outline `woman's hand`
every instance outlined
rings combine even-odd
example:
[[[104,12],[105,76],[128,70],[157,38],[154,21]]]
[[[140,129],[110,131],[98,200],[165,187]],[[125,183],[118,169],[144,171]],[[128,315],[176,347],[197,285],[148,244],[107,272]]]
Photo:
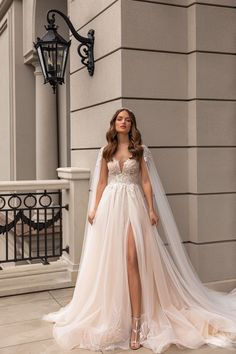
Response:
[[[159,221],[159,217],[155,212],[154,210],[149,210],[149,214],[150,220],[152,225],[156,224],[157,225]]]
[[[96,210],[94,209],[89,213],[88,218],[88,220],[91,225],[93,224],[93,220],[95,216],[96,212]]]

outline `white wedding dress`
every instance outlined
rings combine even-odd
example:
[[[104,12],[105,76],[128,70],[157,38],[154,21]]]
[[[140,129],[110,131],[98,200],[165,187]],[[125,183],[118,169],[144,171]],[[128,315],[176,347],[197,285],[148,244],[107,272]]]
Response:
[[[230,293],[212,291],[202,284],[184,249],[170,208],[153,161],[152,154],[144,144],[144,157],[148,170],[155,198],[154,205],[169,244],[168,250],[158,231],[159,225],[152,225],[149,218],[147,203],[140,182],[140,167],[138,162],[130,158],[124,162],[122,169],[118,160],[114,159],[108,162],[108,183],[104,190],[98,206],[93,225],[86,222],[86,226],[83,247],[77,281],[71,302],[60,310],[43,316],[44,320],[54,322],[53,335],[58,344],[65,349],[80,348],[96,350],[129,349],[129,343],[131,323],[131,307],[127,271],[127,232],[130,221],[133,229],[137,253],[142,292],[141,319],[141,344],[157,353],[163,353],[172,343],[181,348],[187,347],[195,349],[205,344],[236,350],[236,288]],[[94,172],[88,210],[94,203],[102,156],[102,147],[99,151]]]

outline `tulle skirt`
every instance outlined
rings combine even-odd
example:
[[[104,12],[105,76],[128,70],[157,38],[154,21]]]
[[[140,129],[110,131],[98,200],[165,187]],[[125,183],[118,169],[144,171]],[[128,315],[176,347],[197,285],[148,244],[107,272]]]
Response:
[[[54,322],[53,335],[58,344],[67,350],[74,348],[82,348],[96,350],[129,349],[129,342],[131,326],[131,307],[127,269],[127,239],[129,222],[132,227],[135,241],[141,285],[141,334],[140,341],[143,346],[152,350],[156,353],[163,353],[172,343],[181,348],[197,348],[205,344],[215,347],[219,346],[235,350],[236,346],[236,296],[235,289],[230,294],[222,293],[220,298],[224,304],[224,312],[211,309],[211,300],[206,298],[204,302],[199,303],[194,295],[193,290],[186,287],[172,260],[170,255],[159,234],[155,225],[151,225],[148,212],[147,203],[140,185],[132,183],[109,183],[104,190],[97,210],[93,225],[89,224],[83,260],[79,270],[73,297],[70,303],[56,312],[44,315],[43,320]],[[229,306],[227,312],[227,301]]]

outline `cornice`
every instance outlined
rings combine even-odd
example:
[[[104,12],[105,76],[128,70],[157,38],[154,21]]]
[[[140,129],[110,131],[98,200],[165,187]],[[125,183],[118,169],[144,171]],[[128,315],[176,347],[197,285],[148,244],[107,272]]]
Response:
[[[38,63],[38,59],[36,51],[34,49],[30,49],[29,51],[24,54],[24,64],[30,64],[34,66],[35,66],[36,63]]]

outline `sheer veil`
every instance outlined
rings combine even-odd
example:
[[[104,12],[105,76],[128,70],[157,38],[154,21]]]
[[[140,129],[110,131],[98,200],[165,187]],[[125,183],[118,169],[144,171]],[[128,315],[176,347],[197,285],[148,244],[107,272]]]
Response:
[[[81,253],[80,261],[80,265],[82,264],[86,247],[87,240],[90,229],[92,225],[88,222],[88,215],[89,213],[92,209],[95,203],[97,186],[99,179],[101,167],[101,163],[103,150],[105,146],[106,145],[102,146],[98,152],[97,158],[96,161],[90,182],[89,194],[87,211],[86,218],[85,229],[84,236]],[[80,271],[80,266],[79,269]]]
[[[212,311],[220,315],[225,316],[232,321],[232,328],[235,332],[236,310],[236,288],[229,293],[213,290],[204,285],[201,281],[195,269],[192,264],[183,244],[170,206],[150,150],[147,146],[143,144],[144,152],[144,159],[146,163],[148,173],[151,183],[154,196],[154,207],[158,214],[167,244],[163,242],[157,230],[159,225],[153,225],[154,232],[163,258],[168,260],[167,264],[171,265],[169,270],[178,281],[178,285],[183,290],[183,294],[187,294],[188,299],[198,308],[198,306],[207,311]],[[83,263],[83,259],[86,248],[86,243],[89,236],[89,229],[92,225],[88,221],[88,215],[94,204],[96,196],[96,191],[100,173],[102,154],[105,145],[99,149],[90,185],[89,198],[84,237],[81,254],[80,265]]]

